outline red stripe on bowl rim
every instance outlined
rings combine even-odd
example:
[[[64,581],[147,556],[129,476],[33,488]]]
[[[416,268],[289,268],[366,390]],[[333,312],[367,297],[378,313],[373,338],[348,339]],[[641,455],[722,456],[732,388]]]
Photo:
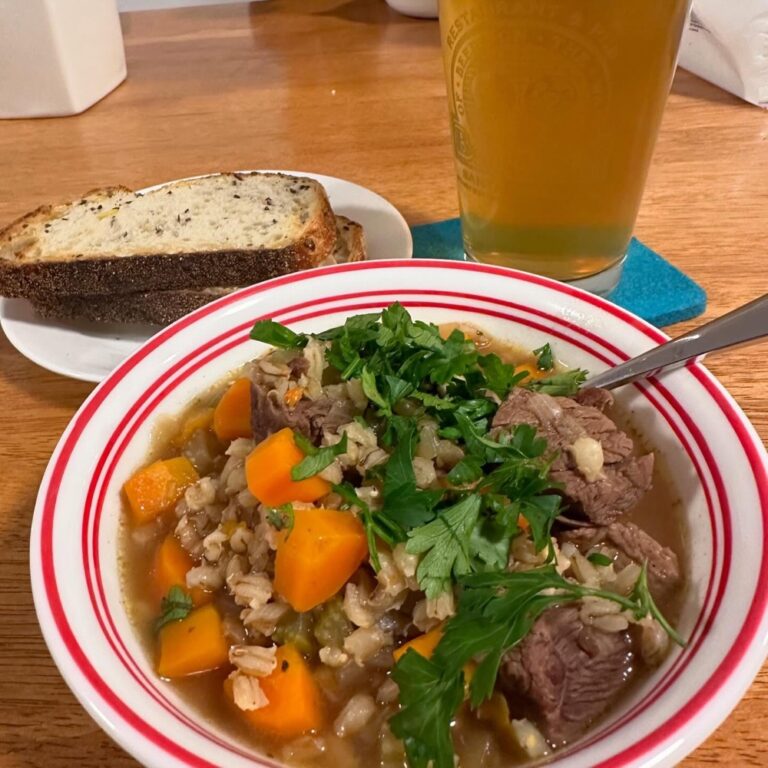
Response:
[[[98,464],[88,493],[91,497],[94,484],[99,480],[102,490],[95,506],[98,514],[103,507],[104,498],[109,480],[122,452],[133,437],[137,429],[157,404],[163,400],[182,379],[209,362],[213,358],[239,344],[248,342],[247,336],[238,338],[251,327],[253,320],[236,326],[184,358],[157,380],[135,405],[143,404],[152,395],[151,400],[144,410],[141,418],[124,434],[107,470],[107,477],[101,482],[101,470],[103,465],[104,453]],[[710,491],[697,460],[690,448],[685,437],[674,423],[670,422],[695,465],[706,495],[711,523],[714,555],[705,600],[691,634],[692,643],[688,654],[679,656],[649,694],[623,716],[622,722],[644,710],[660,694],[659,689],[673,674],[672,679],[664,685],[664,690],[679,676],[695,654],[699,644],[693,640],[699,636],[699,628],[713,610],[710,606],[712,577],[717,561],[717,537]],[[101,601],[101,607],[94,603],[94,610],[98,616],[100,608],[106,615],[106,621],[122,651],[118,650],[106,631],[100,615],[99,622],[108,641],[129,672],[148,693],[152,687],[154,698],[172,715],[191,726],[197,732],[221,746],[226,746],[208,731],[202,731],[164,697],[161,691],[155,687],[156,679],[151,680],[145,676],[120,639],[108,608],[98,568],[96,568],[98,590]],[[612,362],[601,353],[550,326],[544,326],[507,313],[491,310],[432,301],[406,302],[407,306],[429,307],[456,310],[464,309],[479,314],[493,315],[509,321],[527,325],[552,336],[556,336],[588,352],[607,364]],[[389,302],[384,300],[340,306],[338,301],[356,299],[358,294],[345,294],[331,297],[322,301],[335,303],[333,307],[297,315],[290,315],[298,305],[282,309],[280,314],[275,316],[288,325],[342,311],[348,313],[380,308]],[[91,538],[91,549],[94,559],[98,562],[98,522],[94,527]],[[183,372],[177,379],[161,389],[160,385],[183,367]],[[112,435],[110,442],[114,442],[118,433],[131,418],[126,417]],[[217,348],[211,353],[206,355],[189,367],[185,366],[213,346]],[[614,723],[609,731],[605,729],[595,732],[596,739],[618,726]],[[582,742],[573,749],[578,752],[588,744]],[[478,301],[487,300],[469,294],[469,299]],[[236,337],[222,346],[221,342],[231,337]],[[89,593],[93,594],[90,585],[91,575],[89,571]],[[656,408],[669,420],[657,403]],[[555,318],[550,317],[550,322],[561,322]],[[84,531],[88,528],[86,516]],[[131,408],[130,415],[137,409]]]
[[[323,273],[368,269],[422,267],[416,263],[403,262],[387,263],[381,262],[377,264],[360,264],[349,267],[333,267],[315,271],[312,275],[294,275],[243,291],[231,297],[225,297],[209,307],[204,308],[162,332],[121,366],[95,393],[91,402],[87,403],[68,436],[72,438],[82,431],[84,417],[90,418],[94,410],[124,375],[151,351],[180,330],[203,316],[247,295],[268,289],[277,284],[318,277]],[[547,280],[497,268],[440,263],[428,265],[434,269],[466,269],[472,271],[489,272],[509,279],[514,278],[543,285],[551,289],[574,296],[616,316],[655,341],[664,340],[664,336],[635,318],[595,297],[586,296],[575,290]],[[715,384],[704,376],[704,370],[694,372],[705,383],[710,394],[724,412],[735,429],[749,459],[755,478],[765,478],[764,458],[754,444],[755,438],[745,426],[740,415]],[[64,445],[51,474],[43,514],[51,511],[50,505],[55,499],[54,489],[58,489],[61,478],[57,473],[64,465],[61,460],[68,457],[66,448],[71,455],[72,440]],[[748,618],[749,627],[756,632],[762,617],[755,615],[758,609],[765,609],[765,595],[763,590],[755,594]],[[44,576],[50,576],[50,563],[46,568],[45,556],[51,554],[50,543],[41,539],[41,553]],[[754,632],[749,637],[743,634],[740,639],[740,659],[754,638]],[[765,520],[766,500],[764,490],[757,482],[761,492],[761,501]],[[729,672],[735,667],[738,660],[730,659]],[[760,573],[765,570],[765,556]],[[643,747],[648,752],[648,744]],[[46,586],[50,586],[46,578]]]

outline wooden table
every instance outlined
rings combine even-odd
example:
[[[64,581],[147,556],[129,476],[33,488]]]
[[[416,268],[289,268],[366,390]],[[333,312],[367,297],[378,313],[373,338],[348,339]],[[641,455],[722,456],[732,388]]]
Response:
[[[456,215],[457,203],[436,23],[397,16],[380,0],[275,0],[263,3],[128,14],[123,18],[129,74],[127,82],[84,115],[62,119],[0,122],[0,223],[45,202],[72,197],[97,186],[121,183],[135,189],[159,181],[210,171],[267,167],[302,169],[344,177],[373,188],[394,202],[412,224]],[[36,622],[27,569],[28,534],[37,487],[61,431],[92,387],[46,372],[17,354],[0,334],[0,553],[0,764],[2,768],[136,766],[86,715],[61,679],[48,654]],[[765,292],[768,280],[768,113],[743,103],[681,70],[673,86],[637,229],[638,236],[682,268],[708,290],[710,318]],[[727,722],[684,765],[689,768],[727,762],[739,766],[768,764],[768,667]],[[713,367],[764,436],[768,436],[768,356],[754,347],[711,362]]]

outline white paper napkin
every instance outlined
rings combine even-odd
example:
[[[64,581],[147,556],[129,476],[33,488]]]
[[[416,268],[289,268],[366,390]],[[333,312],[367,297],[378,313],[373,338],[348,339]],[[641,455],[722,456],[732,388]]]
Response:
[[[768,0],[694,0],[690,21],[683,37],[679,62],[680,66],[758,106],[768,109]]]

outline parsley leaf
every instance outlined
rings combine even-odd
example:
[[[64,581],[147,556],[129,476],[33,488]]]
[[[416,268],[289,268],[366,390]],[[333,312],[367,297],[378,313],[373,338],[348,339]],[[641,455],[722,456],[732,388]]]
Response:
[[[527,424],[517,425],[512,433],[500,432],[500,439],[496,440],[485,434],[462,411],[458,411],[453,415],[462,437],[470,454],[482,459],[486,463],[501,463],[510,458],[529,459],[536,459],[542,456],[546,450],[547,444],[543,438],[537,438],[535,428]]]
[[[484,476],[483,465],[480,459],[475,456],[469,455],[460,460],[447,474],[447,478],[452,485],[457,486],[466,486],[478,481]]]
[[[456,407],[456,403],[449,398],[444,398],[425,392],[418,390],[411,392],[411,396],[422,402],[424,406],[438,410],[448,410]]]
[[[551,371],[554,367],[554,357],[553,352],[549,343],[546,343],[542,346],[533,350],[533,354],[537,356],[537,366],[540,371]]]
[[[553,396],[572,396],[577,393],[581,385],[587,378],[588,372],[582,369],[575,369],[557,373],[553,375],[530,383],[526,385],[529,389]]]
[[[481,505],[481,497],[477,494],[470,494],[453,505],[440,511],[435,519],[427,524],[409,531],[406,551],[412,554],[423,554],[418,566],[416,575],[420,586],[425,592],[428,598],[435,598],[443,592],[452,588],[452,577],[458,577],[468,573],[472,570],[468,541],[477,521]]]
[[[365,314],[349,317],[343,326],[330,329],[317,335],[318,339],[332,342],[326,353],[326,358],[330,365],[337,369],[341,374],[341,378],[346,380],[360,375],[364,362],[363,358],[371,347],[379,332],[379,314]]]
[[[497,355],[492,353],[479,357],[478,362],[483,371],[486,379],[485,384],[486,388],[492,391],[502,400],[507,396],[511,388],[528,376],[527,372],[523,371],[516,373],[514,365],[503,363]]]
[[[382,514],[406,528],[423,525],[434,518],[434,509],[444,495],[442,491],[422,490],[417,487],[413,465],[413,456],[416,437],[416,427],[412,420],[399,417],[392,421],[398,443],[384,468],[383,495],[383,503]]]
[[[311,456],[316,455],[319,449],[307,438],[299,431],[294,431],[293,437],[296,445],[306,456]]]
[[[454,415],[457,427],[469,453],[479,458],[485,463],[495,462],[501,459],[503,451],[500,443],[485,436],[464,412],[458,411]]]
[[[610,566],[614,562],[611,558],[604,554],[599,552],[593,552],[588,555],[587,558],[588,561],[598,566],[606,567]]]
[[[640,574],[628,601],[635,603],[633,612],[636,619],[641,619],[648,615],[654,618],[674,642],[684,648],[686,644],[682,637],[669,623],[655,603],[648,587],[647,572],[647,562],[644,562]]]
[[[346,431],[338,443],[320,448],[313,447],[314,453],[309,454],[291,469],[291,479],[294,481],[300,481],[305,480],[318,474],[332,463],[336,457],[346,452],[348,441]]]
[[[446,676],[441,668],[410,648],[393,668],[392,677],[399,687],[401,708],[389,721],[393,734],[402,740],[406,750],[409,768],[454,768],[453,748],[450,727],[453,716],[463,700],[464,682],[462,673]]]
[[[398,377],[385,374],[384,379],[386,386],[388,403],[396,403],[413,393],[415,395],[423,394],[414,392],[414,388],[413,384]]]
[[[560,510],[561,500],[559,496],[550,494],[530,497],[520,503],[520,514],[529,522],[534,545],[538,552],[548,547],[550,559],[554,558],[554,550],[551,537],[551,527]]]
[[[186,618],[193,609],[193,602],[191,597],[182,587],[174,585],[170,588],[166,596],[162,598],[161,605],[161,614],[154,624],[154,628],[157,633],[166,624]]]
[[[271,319],[256,322],[250,332],[250,338],[270,345],[275,347],[287,349],[296,349],[303,348],[307,343],[310,337],[305,334],[299,334],[293,331],[289,328]]]
[[[473,559],[473,570],[479,571],[494,570],[506,570],[509,560],[510,540],[511,536],[510,531],[505,526],[497,524],[494,520],[481,519],[472,531],[469,541],[469,550]]]
[[[504,520],[498,520],[512,531],[520,514],[529,522],[535,547],[539,552],[548,546],[553,556],[550,534],[551,527],[560,510],[561,498],[551,492],[555,487],[549,478],[550,462],[544,455],[546,448],[546,441],[536,436],[535,430],[531,425],[522,424],[516,426],[515,430],[505,443],[500,443],[501,449],[507,453],[505,459],[481,480],[477,488],[486,494],[492,494],[485,504],[496,503],[497,519],[499,511],[504,513]],[[498,497],[510,499],[508,504],[499,506]]]
[[[444,339],[437,325],[413,319],[402,305],[396,302],[377,313],[349,317],[344,324],[312,336],[328,343],[325,354],[328,363],[344,381],[359,377],[365,394],[384,419],[384,434],[389,435],[389,422],[397,412],[396,405],[407,398],[420,401],[424,411],[437,417],[441,427],[454,437],[459,434],[450,418],[452,412],[461,409],[482,434],[487,430],[487,419],[496,409],[496,398],[503,399],[527,374],[504,362],[495,354],[481,354],[473,342],[456,328]],[[296,333],[271,320],[258,322],[253,330],[254,338],[291,348],[304,346],[310,336]]]
[[[368,366],[364,366],[361,373],[361,384],[364,393],[369,400],[379,406],[385,414],[391,415],[391,404],[383,396],[379,390],[375,375]]]
[[[421,362],[420,370],[423,378],[427,378],[434,384],[447,384],[453,377],[461,376],[475,367],[479,356],[478,350],[472,342],[466,338],[460,330],[456,329],[444,341],[441,347],[436,349]]]
[[[344,325],[332,328],[316,334],[317,339],[328,341],[336,341],[344,339],[354,345],[361,346],[372,339],[376,338],[378,332],[380,313],[368,313],[353,315],[346,319]]]
[[[269,523],[278,531],[285,530],[292,530],[294,522],[294,511],[292,503],[286,503],[275,508],[271,508],[267,511],[266,518]]]
[[[348,506],[357,508],[366,533],[370,560],[376,571],[380,570],[380,562],[376,540],[377,536],[391,546],[406,538],[405,532],[400,525],[388,519],[379,512],[371,510],[368,504],[358,496],[353,486],[347,482],[339,484],[334,484],[331,489],[339,495]]]

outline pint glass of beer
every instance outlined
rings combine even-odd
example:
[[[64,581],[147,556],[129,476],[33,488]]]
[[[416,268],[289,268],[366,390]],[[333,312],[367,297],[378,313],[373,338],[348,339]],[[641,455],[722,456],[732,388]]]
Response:
[[[569,281],[593,278],[585,285],[598,292],[607,292],[616,284],[634,224],[673,72],[690,0],[440,0],[440,22],[465,250],[470,259],[517,268]]]

